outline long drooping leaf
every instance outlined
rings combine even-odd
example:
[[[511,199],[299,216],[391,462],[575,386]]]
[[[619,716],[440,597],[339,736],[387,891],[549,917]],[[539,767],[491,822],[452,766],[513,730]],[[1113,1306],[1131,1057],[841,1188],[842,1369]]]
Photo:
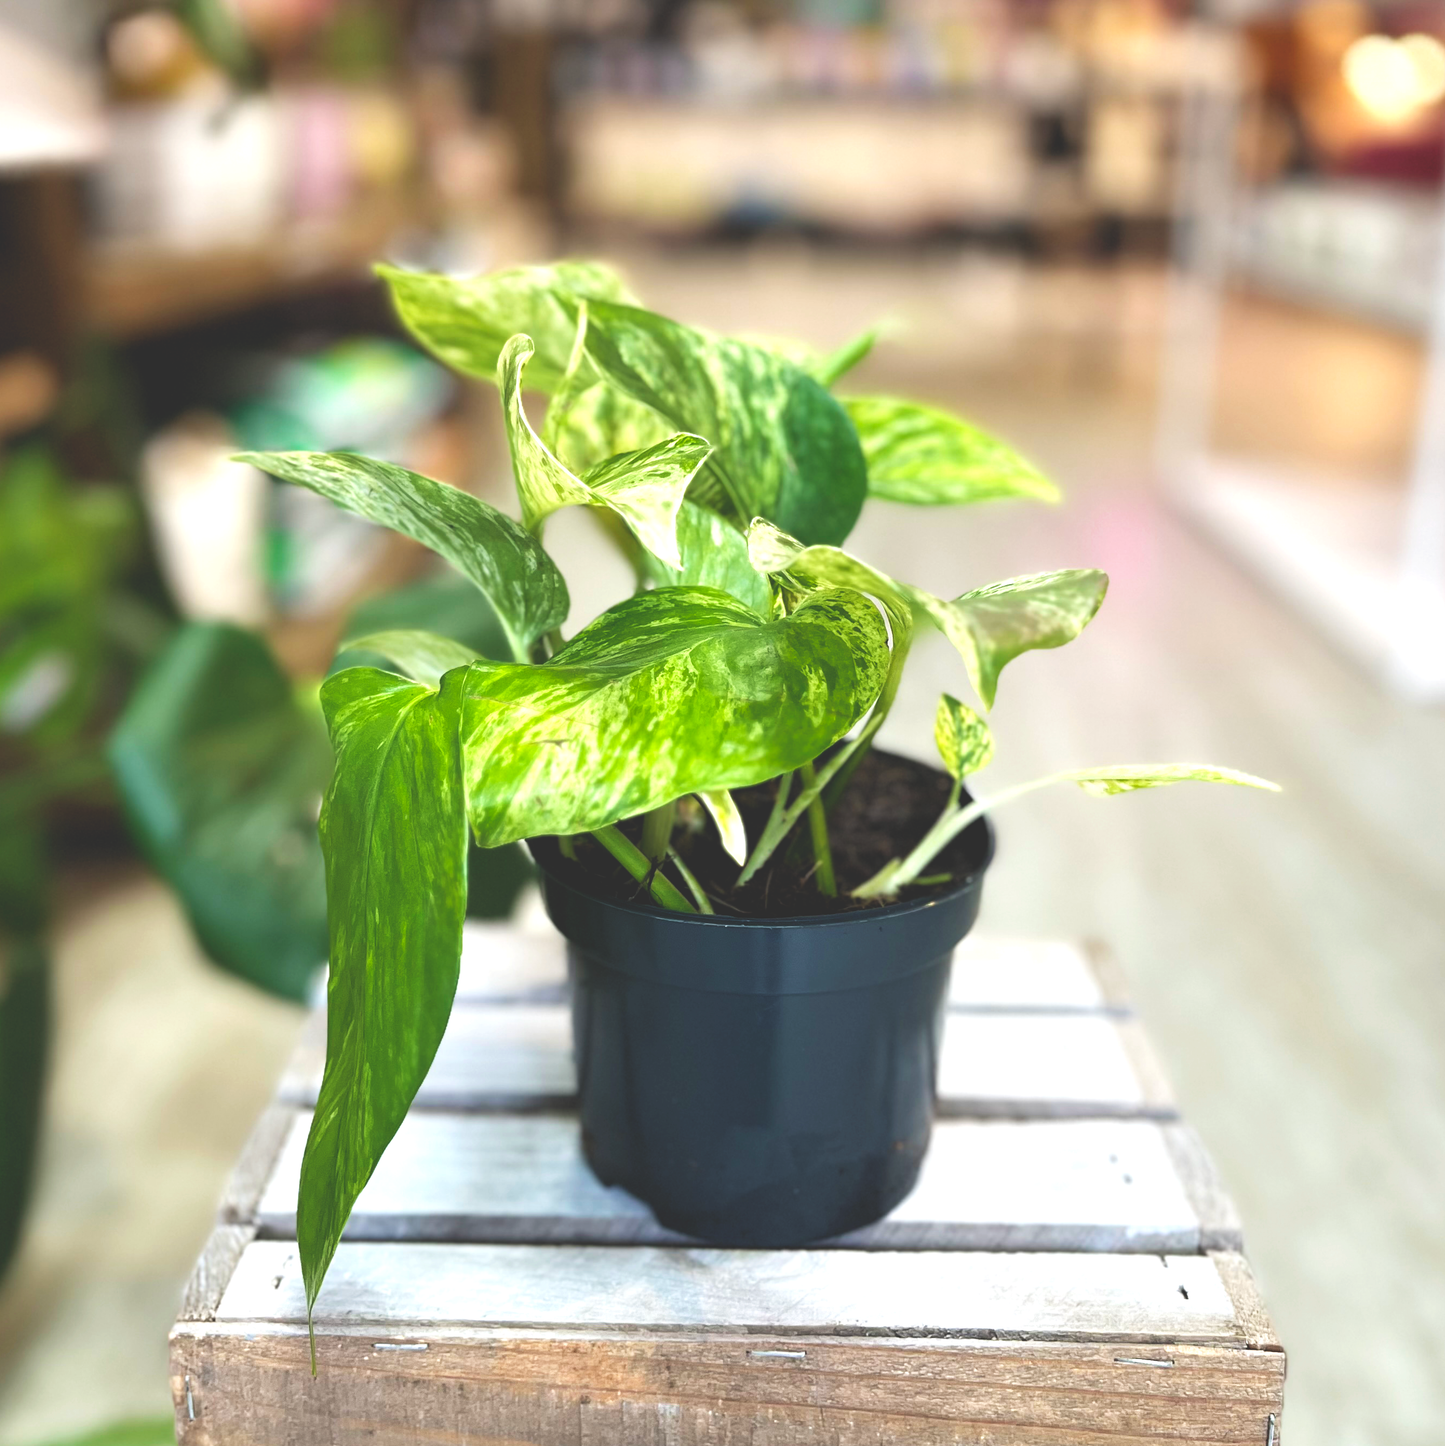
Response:
[[[421,542],[453,564],[478,586],[496,611],[518,658],[525,658],[532,643],[562,622],[570,606],[565,582],[537,540],[505,514],[465,492],[395,465],[350,453],[281,452],[240,454],[242,459],[283,480],[305,486],[345,508]]]
[[[595,297],[627,303],[633,299],[615,272],[597,261],[568,260],[549,265],[524,266],[463,280],[380,265],[376,270],[389,286],[399,316],[412,335],[442,361],[466,374],[494,382],[500,357],[507,340],[518,332],[532,336],[538,350],[529,382],[547,393],[553,391],[564,377],[576,330],[576,300]]]
[[[438,692],[373,669],[355,668],[331,676],[321,690],[338,764],[321,815],[321,840],[326,859],[330,938],[326,1066],[302,1165],[297,1216],[297,1239],[308,1303],[312,1308],[352,1206],[400,1124],[431,1063],[449,1017],[457,983],[466,893],[467,830],[459,751],[459,723],[466,669],[450,673]]]
[[[844,398],[843,404],[857,431],[867,463],[867,495],[918,505],[963,504],[1004,497],[1022,497],[1051,502],[1059,500],[1058,490],[1038,469],[1001,441],[965,421],[934,408],[887,397]]]
[[[192,624],[182,628],[136,687],[109,741],[109,759],[135,834],[157,869],[175,889],[202,946],[214,962],[276,993],[300,1000],[327,951],[326,896],[314,822],[317,803],[331,773],[331,756],[321,718],[299,699],[262,640],[247,631],[221,624]]]
[[[987,708],[994,705],[999,675],[1005,665],[1025,651],[1060,647],[1076,638],[1097,612],[1107,591],[1108,576],[1095,569],[1077,569],[1013,578],[979,588],[948,602],[907,584],[901,587],[913,606],[933,619],[962,655],[973,688]]]
[[[848,588],[819,591],[787,618],[769,622],[724,593],[698,588],[669,588],[638,594],[601,615],[546,664],[534,667],[475,662],[465,673],[464,752],[470,819],[479,842],[490,845],[533,835],[588,831],[661,805],[689,793],[739,787],[776,776],[818,755],[866,712],[878,693],[889,664],[886,630],[876,606]]]
[[[642,558],[643,573],[658,586],[693,586],[714,588],[732,595],[763,618],[772,616],[772,593],[765,576],[751,564],[746,538],[731,523],[712,510],[685,501],[677,517],[677,537],[682,566],[670,569],[649,554]]]
[[[523,371],[534,350],[531,338],[521,335],[509,339],[498,365],[498,379],[524,525],[534,531],[551,512],[573,505],[606,506],[623,518],[645,548],[669,566],[681,567],[676,534],[676,517],[690,482],[712,449],[704,439],[681,432],[642,451],[609,457],[596,463],[580,478],[563,465],[535,433],[523,409],[521,395]]]
[[[855,431],[838,402],[797,364],[763,347],[694,330],[640,308],[590,299],[586,351],[607,381],[684,431],[706,437],[717,449],[693,486],[692,500],[730,513],[741,526],[754,516],[763,516],[805,542],[841,543],[857,520],[867,491],[866,467]]]
[[[491,605],[470,581],[448,567],[445,572],[364,600],[351,613],[343,636],[365,638],[378,633],[419,630],[438,635],[467,649],[467,656],[506,660],[512,656],[511,645]],[[473,844],[469,847],[467,873],[468,888],[467,917],[502,920],[511,916],[522,888],[535,873],[523,845],[510,844],[498,849],[479,849]],[[339,652],[330,672],[349,666],[393,667],[391,658],[350,645]]]

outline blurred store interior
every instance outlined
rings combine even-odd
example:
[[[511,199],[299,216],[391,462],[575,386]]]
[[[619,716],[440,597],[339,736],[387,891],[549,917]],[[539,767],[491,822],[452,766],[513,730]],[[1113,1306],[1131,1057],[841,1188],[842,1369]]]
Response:
[[[982,922],[993,934],[1099,937],[1118,954],[1190,1114],[1241,1205],[1248,1247],[1290,1357],[1289,1440],[1314,1446],[1438,1443],[1445,1420],[1445,376],[1445,230],[1445,0],[735,0],[0,0],[0,804],[44,775],[43,860],[0,874],[0,926],[44,931],[53,1024],[32,1209],[0,1295],[0,1446],[26,1446],[169,1408],[165,1334],[224,1177],[289,1050],[302,1008],[211,964],[130,839],[96,744],[179,618],[225,619],[262,632],[297,682],[322,675],[359,604],[428,570],[423,550],[228,459],[238,447],[354,447],[514,505],[495,390],[450,375],[405,339],[370,268],[375,259],[461,274],[571,253],[610,258],[654,309],[720,330],[795,336],[825,348],[884,321],[858,386],[936,401],[1010,438],[1061,483],[1062,507],[1009,503],[927,515],[874,501],[849,547],[945,592],[1048,567],[1104,566],[1113,582],[1104,613],[1071,649],[1016,665],[994,718],[1000,782],[1110,757],[1202,757],[1281,780],[1280,799],[1184,789],[1107,804],[1047,793],[1006,818]],[[892,746],[928,759],[936,694],[959,685],[956,656],[931,638],[889,725]],[[573,629],[628,591],[620,563],[574,586]],[[572,577],[596,551],[588,518],[567,512],[549,535]],[[44,1033],[9,971],[9,1029]]]

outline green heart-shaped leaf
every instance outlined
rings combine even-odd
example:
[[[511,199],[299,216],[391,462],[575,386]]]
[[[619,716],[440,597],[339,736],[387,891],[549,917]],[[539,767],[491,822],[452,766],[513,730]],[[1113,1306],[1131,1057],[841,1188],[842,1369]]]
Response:
[[[838,402],[800,366],[764,347],[695,330],[636,307],[588,299],[587,353],[606,380],[680,429],[706,437],[717,449],[691,490],[691,500],[730,513],[740,524],[762,515],[805,542],[841,543],[857,520],[867,489],[866,465],[853,428]]]
[[[504,513],[468,493],[400,467],[352,453],[276,452],[240,454],[240,458],[281,479],[306,487],[355,513],[419,541],[452,563],[476,584],[492,605],[508,635],[515,657],[525,658],[532,643],[565,620],[570,605],[564,580],[537,540]]]
[[[537,352],[530,383],[550,393],[563,381],[576,331],[575,298],[596,297],[625,302],[633,300],[617,274],[599,261],[566,260],[549,265],[522,266],[464,280],[381,265],[376,270],[389,286],[399,317],[412,335],[444,363],[468,375],[494,382],[502,350],[511,336],[522,332],[533,338]]]
[[[867,495],[917,505],[966,504],[997,498],[1022,497],[1055,503],[1060,495],[1052,482],[1010,447],[970,423],[934,408],[887,397],[844,398],[843,404],[858,433],[867,464]]]
[[[909,585],[900,585],[912,604],[933,619],[962,655],[973,687],[986,707],[992,708],[1002,667],[1025,651],[1056,648],[1074,640],[1097,612],[1107,591],[1108,576],[1095,569],[1077,569],[1021,577],[990,584],[948,602]]]
[[[465,677],[464,754],[470,817],[477,841],[487,847],[536,834],[572,833],[601,827],[692,793],[747,786],[800,766],[842,736],[874,702],[890,662],[885,628],[876,606],[848,588],[820,591],[787,617],[769,622],[726,594],[703,588],[666,588],[636,595],[602,614],[544,665],[532,667],[478,662],[454,677]]]

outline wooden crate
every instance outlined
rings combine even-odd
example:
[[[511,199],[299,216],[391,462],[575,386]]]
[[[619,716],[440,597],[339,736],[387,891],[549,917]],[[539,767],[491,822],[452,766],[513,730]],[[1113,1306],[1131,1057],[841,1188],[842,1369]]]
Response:
[[[579,1157],[561,941],[496,926],[470,926],[454,1018],[417,1103],[361,1196],[317,1306],[318,1377],[311,1378],[294,1225],[298,1168],[323,1063],[324,1021],[315,1016],[234,1174],[170,1338],[179,1440],[192,1446],[424,1441],[472,1446],[866,1446],[902,1441],[1030,1446],[1147,1442],[1279,1444],[1285,1362],[1241,1252],[1239,1221],[1194,1133],[1177,1118],[1166,1083],[1104,955],[1068,944],[969,940],[957,954],[940,1070],[939,1124],[917,1190],[885,1221],[812,1249],[782,1252],[705,1249],[662,1229],[635,1199],[596,1182]]]

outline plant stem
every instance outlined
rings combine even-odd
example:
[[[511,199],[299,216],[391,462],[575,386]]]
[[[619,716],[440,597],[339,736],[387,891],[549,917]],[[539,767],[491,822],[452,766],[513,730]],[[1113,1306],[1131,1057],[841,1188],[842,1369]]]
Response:
[[[839,748],[818,772],[812,784],[805,783],[792,805],[781,811],[775,804],[774,812],[752,852],[738,880],[738,886],[744,886],[766,862],[808,807],[822,792],[855,753],[868,748],[887,717],[896,696],[911,640],[906,639],[895,646],[884,685],[867,724],[855,739]]]
[[[685,863],[676,849],[669,847],[668,853],[692,895],[701,914],[710,915],[714,913],[709,898]]]
[[[641,851],[653,865],[659,864],[668,852],[675,815],[675,801],[670,801],[643,815],[643,824],[641,840]]]
[[[938,853],[970,824],[998,805],[1053,783],[1071,780],[1075,775],[1067,770],[1009,788],[985,800],[976,800],[961,809],[951,803],[915,848],[902,860],[893,860],[852,892],[853,897],[868,898],[893,894],[906,885],[913,883]]]
[[[593,835],[638,883],[648,883],[652,898],[662,907],[681,912],[694,913],[698,912],[671,882],[659,873],[635,845],[614,824],[593,831]]]
[[[559,850],[565,858],[575,861],[576,857],[575,845],[573,835],[558,835]]]
[[[816,863],[816,878],[819,891],[825,896],[836,897],[837,889],[830,846],[825,809],[822,796],[815,796],[807,809],[813,852]],[[812,762],[803,764],[800,770],[805,788],[816,784],[816,775],[814,766]]]

